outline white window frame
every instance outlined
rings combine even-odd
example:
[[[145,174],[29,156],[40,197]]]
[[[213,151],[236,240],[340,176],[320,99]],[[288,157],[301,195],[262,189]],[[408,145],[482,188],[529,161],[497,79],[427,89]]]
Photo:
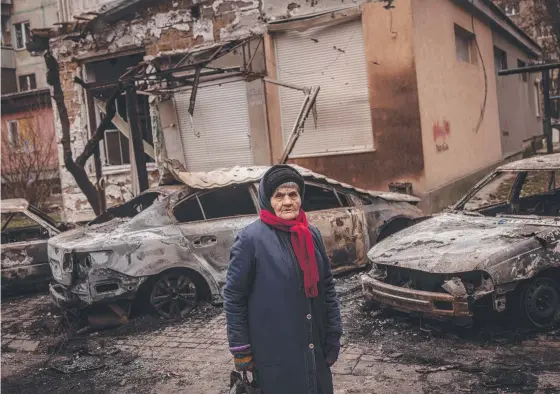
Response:
[[[30,73],[32,74],[18,75],[18,82],[17,80],[19,90],[20,92],[27,91],[36,90],[37,88],[37,79],[35,73]],[[20,82],[20,78],[24,78],[28,81],[27,82],[28,89],[24,90],[23,90]],[[33,77],[35,81],[35,86],[33,89],[31,86],[31,78],[29,77]]]
[[[5,123],[7,124],[8,140],[12,148],[13,147],[19,147],[20,140],[19,129],[19,124],[18,120],[9,120]],[[14,124],[15,126],[15,134],[17,139],[15,141],[14,138]]]
[[[13,26],[13,46],[15,50],[25,50],[26,48],[26,44],[28,41],[30,37],[27,37],[27,35],[26,30],[30,30],[30,25],[29,21],[25,21],[23,22],[15,23],[11,26]],[[17,28],[20,27],[21,29],[21,33],[23,42],[23,46],[21,47],[18,46],[17,33]],[[24,25],[28,25],[28,29],[25,29]]]

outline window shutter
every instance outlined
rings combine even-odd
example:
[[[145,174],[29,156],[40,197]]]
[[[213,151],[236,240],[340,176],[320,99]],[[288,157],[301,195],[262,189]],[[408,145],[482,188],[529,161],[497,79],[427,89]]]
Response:
[[[369,151],[373,150],[373,135],[362,25],[360,19],[335,26],[314,28],[303,32],[289,32],[277,35],[275,43],[276,49],[277,75],[279,80],[303,86],[319,85],[321,89],[317,97],[318,122],[316,129],[311,114],[305,124],[304,132],[298,140],[290,157],[300,157]],[[304,98],[302,92],[287,88],[279,87],[284,143],[288,139]]]

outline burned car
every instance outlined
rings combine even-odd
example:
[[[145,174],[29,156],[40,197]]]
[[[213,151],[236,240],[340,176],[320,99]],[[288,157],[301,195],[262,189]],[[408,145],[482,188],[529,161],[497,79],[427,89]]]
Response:
[[[42,285],[47,285],[51,278],[51,271],[48,263],[47,248],[47,242],[49,238],[58,234],[66,229],[65,225],[52,220],[47,214],[30,204],[24,199],[9,199],[1,201],[1,289],[2,295],[10,295],[16,293],[33,290]]]
[[[202,299],[206,298],[215,303],[221,303],[230,249],[238,232],[258,218],[257,190],[260,179],[269,167],[236,167],[203,173],[193,173],[174,169],[173,174],[179,185],[161,186],[158,190],[167,190],[167,196],[149,191],[84,227],[58,236],[49,241],[49,259],[56,283],[50,287],[53,298],[57,304],[83,306],[140,299],[164,317],[184,316]],[[364,266],[367,262],[367,250],[379,240],[402,228],[412,224],[424,215],[416,206],[419,200],[409,195],[361,190],[338,182],[297,166],[306,181],[306,190],[303,203],[311,223],[319,228],[322,234],[335,272],[340,272]],[[142,205],[139,213],[135,214],[137,205]]]
[[[478,184],[448,212],[433,217],[406,229],[376,245],[368,252],[368,257],[373,264],[372,271],[362,277],[363,291],[367,297],[384,306],[407,312],[441,318],[450,318],[460,324],[470,324],[476,311],[484,309],[502,312],[507,309],[520,313],[527,322],[537,327],[548,328],[557,323],[560,319],[560,153],[544,156],[538,156],[507,164],[497,169]]]

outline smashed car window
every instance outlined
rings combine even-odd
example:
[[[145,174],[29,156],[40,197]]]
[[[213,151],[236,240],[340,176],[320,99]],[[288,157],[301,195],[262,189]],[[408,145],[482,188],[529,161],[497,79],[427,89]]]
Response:
[[[11,243],[29,241],[48,239],[49,235],[48,230],[43,227],[23,213],[17,212],[18,213],[1,214],[2,229],[1,240],[2,243]]]
[[[181,202],[173,208],[173,213],[177,221],[180,223],[190,222],[204,220],[204,218],[197,196],[194,196]]]
[[[257,212],[247,186],[245,185],[236,185],[222,188],[200,195],[199,197],[206,219],[214,219],[228,217],[257,214]]]
[[[162,200],[163,196],[157,192],[148,192],[142,194],[123,204],[108,208],[106,212],[97,217],[89,223],[90,225],[102,223],[106,222],[115,218],[132,218],[152,205],[156,201]]]
[[[313,211],[337,208],[342,206],[333,190],[329,188],[325,188],[318,186],[310,184],[306,184],[305,189],[304,197],[302,206],[304,210],[309,212]]]
[[[560,216],[560,186],[558,183],[557,174],[553,171],[531,171],[533,172],[522,173],[522,181],[521,188],[519,192],[519,196],[516,200],[515,209],[515,214],[523,214],[543,216]]]
[[[557,182],[557,177],[555,173],[556,172],[535,171],[531,172],[528,172],[523,183],[520,193],[519,197],[521,198],[540,194],[560,188],[560,186]]]
[[[464,205],[464,210],[469,211],[476,211],[488,207],[503,204],[507,204],[510,193],[514,182],[518,174],[517,172],[501,172],[479,189]]]

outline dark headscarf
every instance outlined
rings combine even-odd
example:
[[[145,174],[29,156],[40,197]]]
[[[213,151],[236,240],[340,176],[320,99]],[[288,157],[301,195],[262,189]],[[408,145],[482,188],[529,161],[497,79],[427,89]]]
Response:
[[[263,176],[260,182],[259,189],[259,202],[260,208],[275,213],[271,205],[270,200],[277,188],[283,184],[290,182],[294,182],[299,186],[301,199],[303,200],[305,186],[304,179],[296,169],[288,165],[283,164],[279,164],[271,167]]]

